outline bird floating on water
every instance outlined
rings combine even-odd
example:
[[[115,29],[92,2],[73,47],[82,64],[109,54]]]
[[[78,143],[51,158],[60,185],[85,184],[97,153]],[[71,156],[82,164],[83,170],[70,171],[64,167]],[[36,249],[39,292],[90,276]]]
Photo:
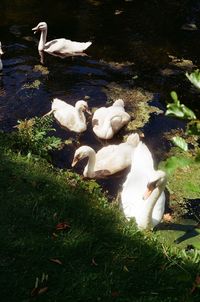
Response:
[[[43,65],[44,63],[43,52],[46,52],[53,55],[58,56],[62,58],[70,56],[83,56],[87,55],[83,52],[93,43],[91,41],[85,42],[78,42],[63,38],[55,39],[48,42],[46,42],[47,38],[47,23],[45,22],[41,22],[35,27],[31,29],[35,32],[33,33],[35,33],[39,31],[41,32],[40,38],[38,46],[38,51],[40,56],[40,60]]]
[[[124,126],[129,122],[131,118],[129,114],[125,112],[124,105],[124,101],[121,99],[117,99],[113,104],[112,106],[106,107],[102,107],[100,108],[95,111],[93,116],[92,121],[93,130],[96,135],[97,136],[102,139],[111,139],[114,135],[116,133]]]
[[[84,113],[85,111],[91,114],[88,108],[88,105],[86,101],[82,100],[77,101],[74,106],[71,105],[57,98],[54,98],[52,104],[51,111],[44,115],[45,116],[49,115],[53,113],[54,116],[56,120],[61,126],[62,128],[70,130],[75,132],[80,133],[86,130],[87,129],[87,125],[86,120]]]
[[[75,152],[72,164],[72,168],[80,160],[84,158],[88,157],[88,162],[85,168],[83,173],[84,177],[93,178],[103,178],[111,175],[128,168],[131,164],[132,153],[133,153],[140,140],[139,135],[136,133],[128,136],[126,142],[117,145],[115,144],[106,146],[102,148],[96,153],[91,147],[87,146],[82,146],[78,148]]]

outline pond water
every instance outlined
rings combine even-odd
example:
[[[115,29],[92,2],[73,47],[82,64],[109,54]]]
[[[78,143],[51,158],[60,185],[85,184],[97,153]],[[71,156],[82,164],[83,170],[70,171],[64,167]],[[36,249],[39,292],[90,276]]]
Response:
[[[0,129],[10,131],[19,119],[30,118],[34,116],[41,116],[50,110],[52,98],[58,97],[73,105],[78,100],[87,97],[89,106],[92,109],[108,104],[111,100],[105,91],[110,89],[110,85],[130,89],[134,89],[150,93],[149,105],[153,105],[165,111],[165,104],[171,90],[176,90],[181,98],[186,98],[189,92],[193,94],[192,100],[188,100],[191,108],[198,114],[196,103],[200,96],[190,91],[190,85],[184,75],[185,69],[177,65],[173,65],[173,58],[189,60],[198,66],[200,44],[199,31],[185,31],[180,28],[186,22],[194,22],[198,25],[199,7],[197,1],[182,1],[181,5],[176,1],[165,1],[162,5],[157,1],[114,1],[83,0],[71,1],[46,1],[30,0],[16,1],[1,0],[0,9],[0,38],[5,53],[2,58],[4,67],[3,72],[0,76]],[[92,45],[87,52],[89,56],[62,59],[48,55],[45,56],[45,65],[41,67],[37,50],[39,35],[34,36],[31,30],[39,21],[46,21],[48,25],[48,40],[55,38],[63,37],[78,41],[93,41]],[[184,123],[172,118],[166,117],[162,114],[153,113],[150,118],[149,122],[140,129],[144,134],[144,140],[152,151],[156,162],[160,161],[169,147],[169,143],[163,137],[163,133],[174,128],[184,127]],[[89,119],[88,130],[79,137],[79,143],[75,134],[62,130],[55,122],[56,134],[66,140],[73,137],[74,143],[55,153],[53,161],[56,166],[65,169],[70,169],[74,151],[78,145],[88,144],[96,150],[100,149],[107,142],[99,141],[92,132]],[[126,176],[125,172],[120,176],[100,181],[104,188],[108,190],[111,196],[116,196]],[[122,130],[111,143],[121,142],[123,134]],[[81,173],[84,163],[82,163],[74,169]],[[188,69],[195,65],[189,64]]]

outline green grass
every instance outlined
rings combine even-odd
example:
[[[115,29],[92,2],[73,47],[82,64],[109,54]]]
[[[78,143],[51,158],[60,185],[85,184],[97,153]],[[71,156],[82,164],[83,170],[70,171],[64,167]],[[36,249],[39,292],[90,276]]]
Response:
[[[126,222],[122,216],[116,205],[109,204],[95,181],[85,182],[76,174],[57,170],[45,161],[34,157],[28,158],[5,150],[1,146],[0,167],[0,240],[1,244],[0,253],[0,302],[11,302],[46,301],[51,302],[98,301],[137,302],[156,301],[199,301],[199,292],[197,288],[191,295],[190,291],[200,268],[199,262],[192,259],[191,252],[186,253],[182,256],[181,251],[165,246],[157,241],[155,233],[142,233],[137,230],[133,222]],[[36,278],[39,278],[39,288],[48,287],[46,292],[31,297],[31,292],[35,285]],[[66,221],[71,227],[66,230],[60,231],[56,230],[56,224]],[[41,283],[42,274],[48,275],[48,280]],[[61,264],[50,261],[51,258],[60,260]]]

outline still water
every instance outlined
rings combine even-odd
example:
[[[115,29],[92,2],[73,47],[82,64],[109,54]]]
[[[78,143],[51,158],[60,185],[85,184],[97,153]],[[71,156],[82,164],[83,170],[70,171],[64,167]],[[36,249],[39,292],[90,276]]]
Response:
[[[191,60],[198,66],[199,62],[200,36],[198,31],[184,31],[180,28],[184,23],[194,21],[198,25],[199,7],[195,1],[191,1],[191,5],[186,8],[187,1],[182,1],[181,6],[175,1],[169,1],[161,5],[154,1],[116,1],[81,0],[71,1],[57,0],[59,1],[19,0],[12,1],[6,0],[1,0],[0,7],[0,36],[5,54],[2,58],[4,67],[3,72],[0,76],[0,129],[10,131],[19,119],[30,118],[34,116],[41,116],[50,110],[52,98],[58,97],[73,105],[77,100],[87,98],[90,109],[95,108],[108,104],[108,98],[104,90],[112,83],[122,87],[132,87],[150,92],[153,96],[149,105],[155,105],[164,111],[167,99],[171,90],[176,90],[180,97],[186,98],[191,85],[186,81],[183,70],[177,69],[168,75],[162,71],[167,69],[172,61],[170,55],[180,59]],[[40,66],[37,46],[39,35],[33,36],[31,29],[41,21],[48,22],[48,40],[64,37],[76,41],[93,41],[92,45],[87,52],[89,57],[79,57],[62,59],[46,54],[44,68]],[[145,136],[144,140],[152,151],[156,162],[162,159],[170,144],[164,140],[163,133],[177,127],[184,127],[184,123],[172,118],[167,118],[162,114],[158,115],[152,114],[149,122],[141,129]],[[62,130],[55,122],[56,134],[66,140],[71,138],[75,139],[73,144],[54,154],[54,165],[64,169],[70,169],[74,151],[78,145],[88,144],[97,150],[107,143],[100,141],[92,133],[89,119],[88,130],[78,138],[73,133]],[[115,195],[123,182],[125,175],[100,182],[111,195]],[[189,106],[196,111],[199,96],[194,94]],[[120,142],[122,138],[119,134],[113,142]],[[83,163],[75,169],[79,172],[83,169]]]

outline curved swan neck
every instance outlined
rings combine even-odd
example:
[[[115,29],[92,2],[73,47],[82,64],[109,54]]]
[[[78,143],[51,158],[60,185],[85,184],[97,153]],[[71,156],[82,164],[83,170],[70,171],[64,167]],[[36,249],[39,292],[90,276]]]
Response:
[[[84,175],[86,177],[90,177],[90,178],[94,177],[95,173],[94,169],[96,160],[96,155],[95,151],[91,148],[88,152],[88,162],[84,170],[83,176]]]
[[[47,37],[47,27],[45,30],[44,28],[41,32],[40,38],[38,46],[38,50],[41,51],[44,49]]]
[[[150,196],[147,200],[144,200],[144,208],[141,216],[138,218],[137,223],[139,228],[142,229],[151,229],[153,226],[152,215],[154,207],[156,203],[164,189],[165,185],[166,184],[162,184],[154,189]]]
[[[86,119],[84,113],[83,112],[83,108],[82,107],[78,107],[78,109],[76,106],[76,117],[80,124],[81,123],[85,124],[86,123]]]

